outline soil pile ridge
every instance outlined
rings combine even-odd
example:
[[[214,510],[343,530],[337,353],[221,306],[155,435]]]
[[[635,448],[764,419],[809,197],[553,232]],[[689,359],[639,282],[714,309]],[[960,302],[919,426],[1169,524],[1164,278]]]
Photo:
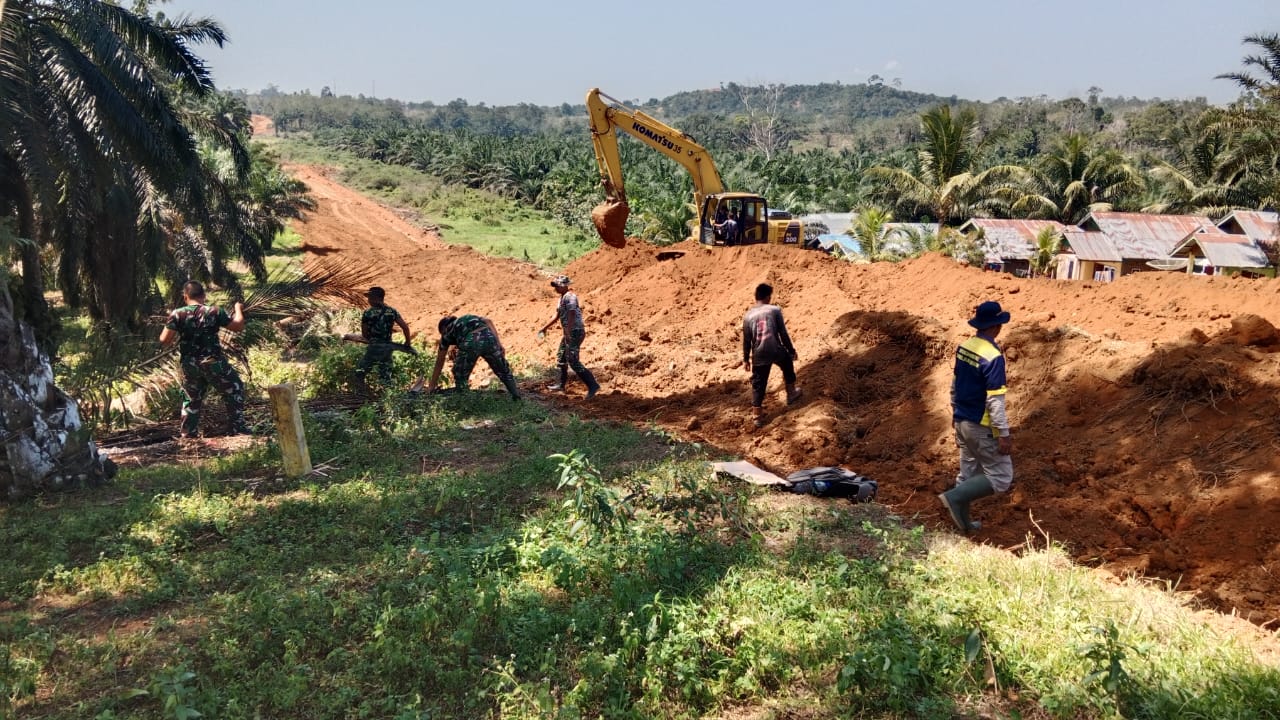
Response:
[[[708,248],[682,243],[683,256],[663,262],[652,259],[657,249],[634,242],[621,252],[604,247],[569,266],[588,314],[589,337],[584,353],[609,388],[596,409],[622,419],[652,420],[781,472],[839,463],[880,480],[882,500],[906,514],[945,526],[935,494],[947,488],[957,464],[950,426],[949,393],[954,347],[972,333],[966,322],[977,303],[993,298],[1014,314],[1000,339],[1009,363],[1017,484],[1011,495],[974,506],[988,528],[975,539],[1011,547],[1040,532],[1068,545],[1079,560],[1176,581],[1220,609],[1236,609],[1260,623],[1280,619],[1280,580],[1270,574],[1280,565],[1280,466],[1274,458],[1280,439],[1277,399],[1280,282],[1147,273],[1104,284],[1022,279],[965,267],[937,254],[902,263],[854,264],[787,247]],[[771,283],[800,355],[797,370],[807,397],[795,408],[782,407],[781,378],[771,379],[770,424],[759,432],[750,426],[748,373],[741,369],[740,321],[759,282]]]
[[[1014,315],[1000,338],[1009,362],[1016,482],[1012,493],[974,505],[985,527],[975,540],[1013,548],[1041,531],[1086,562],[1175,581],[1217,607],[1265,624],[1280,621],[1280,409],[1278,403],[1280,283],[1148,272],[1103,284],[1024,279],[967,268],[937,254],[902,263],[853,264],[786,246],[708,248],[691,243],[661,249],[633,240],[624,248],[603,247],[567,267],[587,316],[584,358],[606,390],[582,410],[627,421],[654,422],[782,473],[805,467],[839,463],[879,480],[881,501],[938,527],[946,524],[935,496],[949,485],[958,466],[950,425],[949,393],[954,347],[971,333],[965,322],[980,301],[995,299]],[[544,273],[531,266],[452,247],[309,168],[298,168],[320,205],[299,227],[308,251],[375,267],[392,303],[429,342],[441,314],[473,311],[492,317],[517,364],[554,363],[554,338],[539,341],[534,332],[552,316],[555,300]],[[750,427],[748,374],[741,368],[741,319],[759,282],[771,283],[800,355],[797,368],[806,397],[791,409],[782,406],[781,378],[772,377],[767,427]],[[583,392],[575,382],[570,403]]]

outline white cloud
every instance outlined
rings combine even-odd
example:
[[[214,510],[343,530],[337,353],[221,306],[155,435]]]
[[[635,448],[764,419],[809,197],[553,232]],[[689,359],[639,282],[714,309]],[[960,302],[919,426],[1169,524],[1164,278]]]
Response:
[[[891,71],[897,69],[900,65],[899,61],[895,60],[888,60],[884,65],[884,70]]]

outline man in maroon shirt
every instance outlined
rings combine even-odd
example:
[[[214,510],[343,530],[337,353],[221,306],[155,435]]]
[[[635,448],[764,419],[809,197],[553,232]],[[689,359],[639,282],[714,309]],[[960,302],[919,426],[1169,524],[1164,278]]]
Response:
[[[776,365],[781,369],[787,392],[787,404],[791,405],[800,398],[801,390],[795,386],[796,378],[794,364],[797,354],[787,333],[780,307],[771,304],[773,288],[763,283],[756,287],[755,296],[756,302],[745,315],[743,325],[743,346],[744,368],[752,373],[752,406],[756,428],[765,425],[762,405],[772,365]]]

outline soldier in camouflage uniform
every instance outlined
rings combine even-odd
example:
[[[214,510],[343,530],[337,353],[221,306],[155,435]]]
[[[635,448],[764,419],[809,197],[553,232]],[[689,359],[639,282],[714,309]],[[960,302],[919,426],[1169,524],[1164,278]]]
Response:
[[[460,317],[449,316],[441,319],[438,327],[441,334],[435,365],[427,389],[428,394],[436,390],[446,355],[454,355],[452,370],[455,386],[460,390],[467,390],[471,373],[478,359],[483,357],[515,401],[520,399],[515,380],[506,358],[504,349],[490,320],[476,315],[464,315]]]
[[[388,384],[391,378],[393,348],[391,343],[394,327],[398,325],[404,336],[406,346],[410,340],[410,329],[406,322],[395,309],[385,304],[385,290],[380,287],[371,287],[366,294],[371,307],[364,312],[361,319],[361,335],[368,347],[355,372],[359,383],[364,387],[366,374],[375,367],[383,384]]]
[[[184,398],[180,437],[191,437],[196,434],[204,399],[211,384],[222,394],[229,416],[231,434],[248,434],[250,430],[244,420],[244,386],[236,370],[229,364],[219,341],[219,330],[224,327],[233,332],[242,330],[245,323],[241,302],[235,303],[230,316],[221,308],[204,304],[205,291],[200,282],[190,281],[183,286],[186,305],[171,312],[159,339],[166,346],[178,339]]]

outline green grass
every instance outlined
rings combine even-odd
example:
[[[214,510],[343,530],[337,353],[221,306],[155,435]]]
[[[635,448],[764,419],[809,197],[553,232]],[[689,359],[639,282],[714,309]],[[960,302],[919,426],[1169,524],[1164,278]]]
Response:
[[[283,231],[277,234],[273,241],[270,253],[266,258],[266,266],[269,274],[287,266],[296,265],[301,255],[303,239],[290,225]]]
[[[436,178],[404,166],[383,164],[312,144],[303,140],[289,139],[275,145],[285,162],[329,165],[341,168],[339,178],[342,183],[390,205],[417,211],[424,225],[437,226],[444,241],[472,247],[485,254],[524,260],[549,269],[558,269],[598,246],[598,240],[566,227],[548,215],[513,200],[482,191],[446,185]]]
[[[699,717],[750,708],[776,716],[949,718],[984,709],[1000,717],[1273,718],[1280,710],[1280,674],[1230,638],[1206,626],[1175,595],[1137,583],[1111,584],[1051,547],[1015,555],[906,527],[879,507],[786,500],[710,477],[700,447],[674,444],[663,434],[592,422],[489,391],[412,405],[390,400],[348,415],[320,414],[305,418],[313,457],[336,467],[326,479],[282,480],[271,445],[195,464],[128,469],[112,487],[0,508],[0,538],[10,557],[0,568],[1,688],[16,717],[176,717],[183,707],[210,717]],[[550,454],[578,450],[564,467]]]

